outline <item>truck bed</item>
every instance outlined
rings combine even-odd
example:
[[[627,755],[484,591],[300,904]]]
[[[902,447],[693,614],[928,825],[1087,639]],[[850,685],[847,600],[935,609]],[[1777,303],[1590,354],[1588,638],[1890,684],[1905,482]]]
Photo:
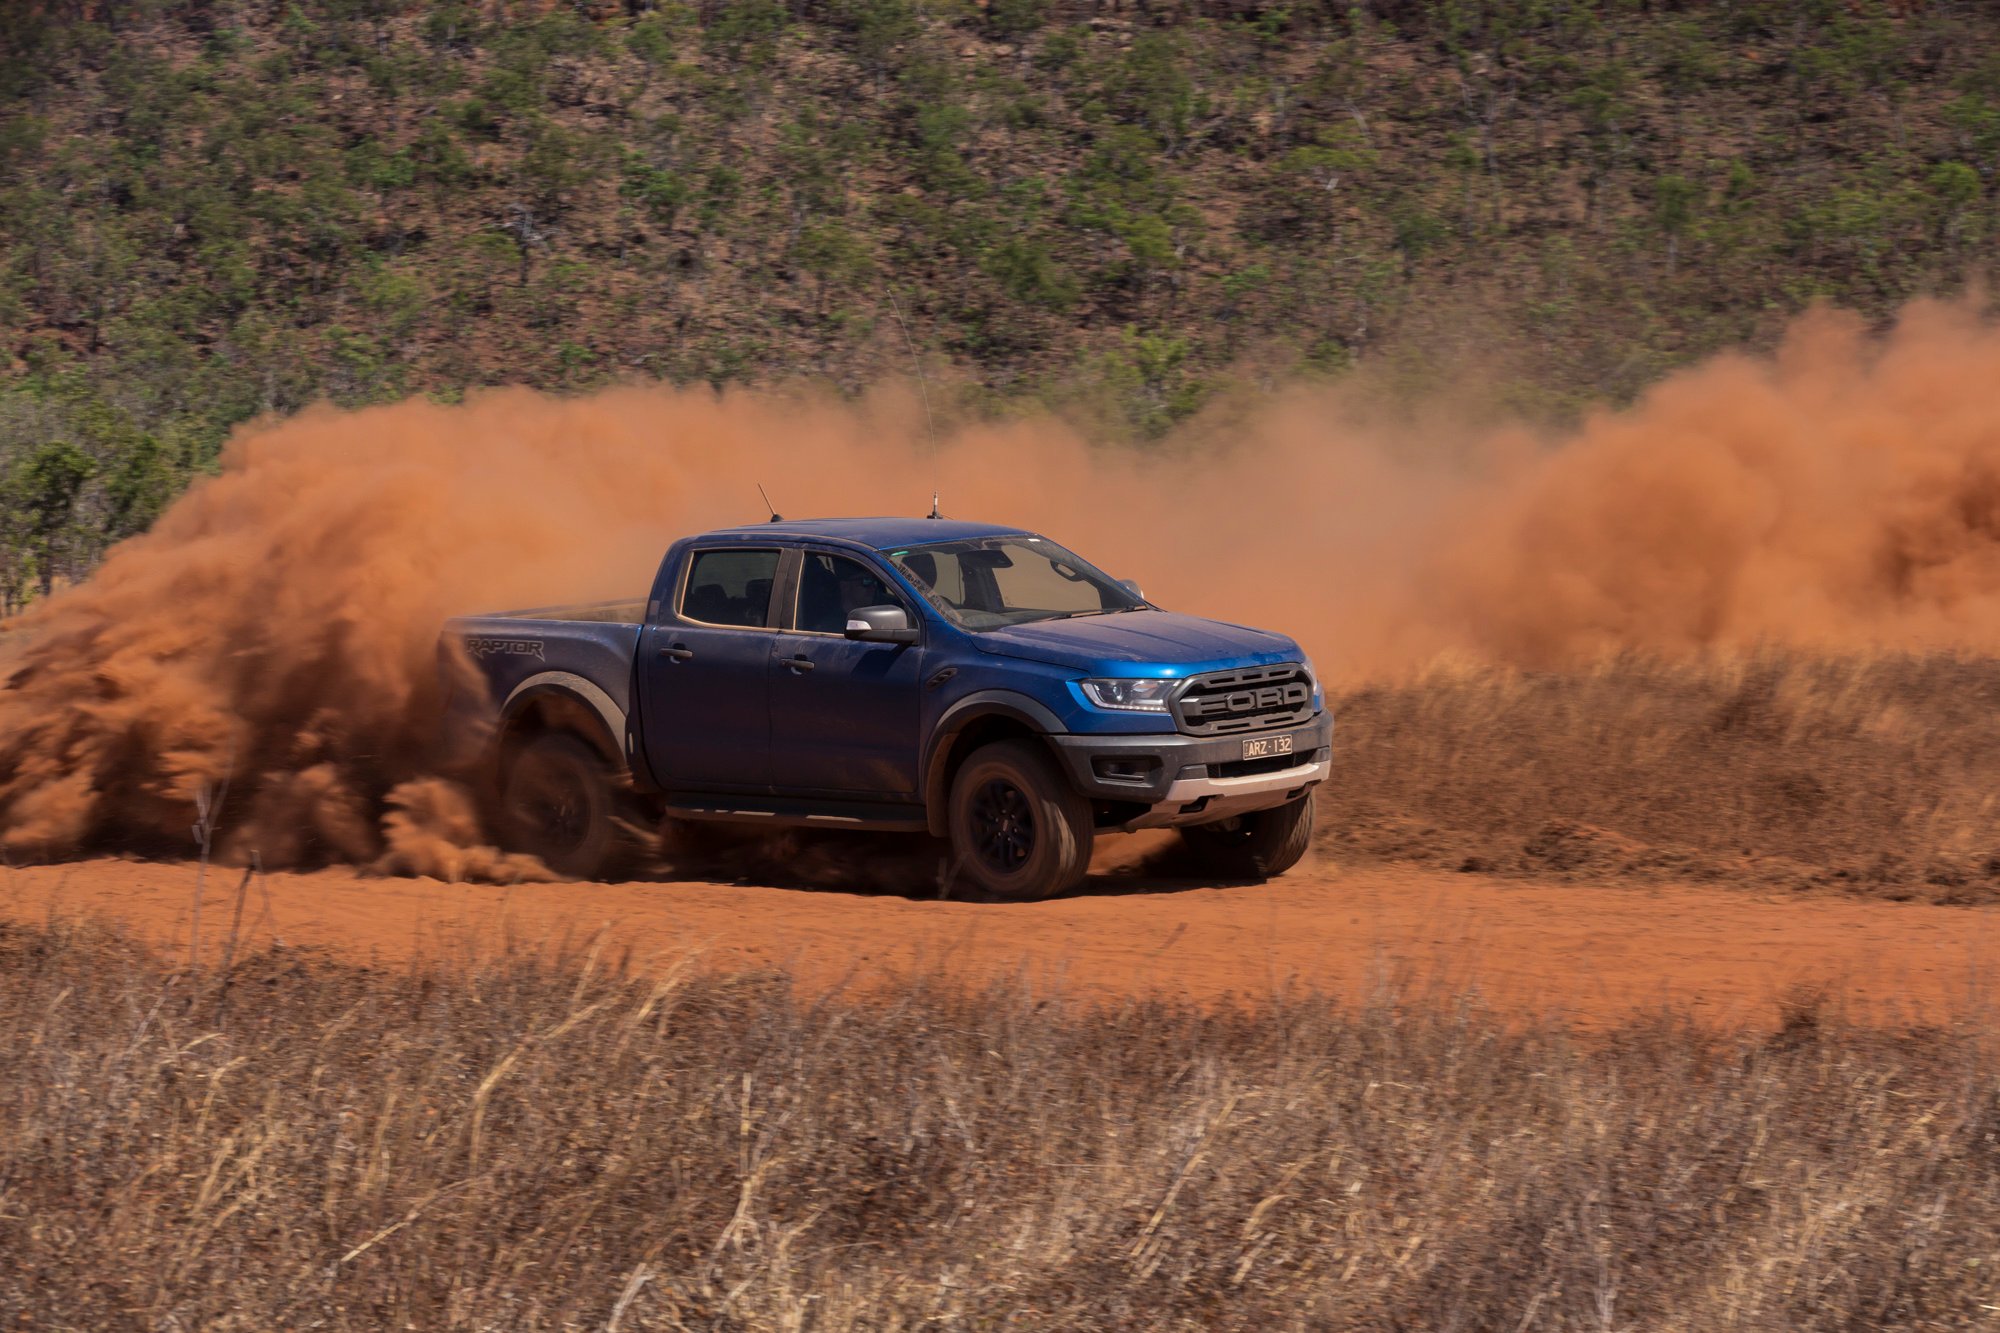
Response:
[[[488,687],[484,706],[490,718],[523,683],[555,672],[577,677],[604,694],[620,719],[630,716],[631,674],[646,609],[645,599],[629,599],[457,617],[445,623],[441,640],[448,650],[462,651],[471,660]],[[471,701],[453,700],[462,710]]]
[[[490,613],[459,619],[487,621],[520,620],[543,622],[580,622],[641,625],[645,619],[646,603],[644,597]]]

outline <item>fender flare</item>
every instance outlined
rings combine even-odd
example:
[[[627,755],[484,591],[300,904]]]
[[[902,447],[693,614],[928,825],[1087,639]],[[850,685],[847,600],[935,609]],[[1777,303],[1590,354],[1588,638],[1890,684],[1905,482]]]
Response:
[[[551,696],[562,697],[583,705],[603,724],[605,735],[595,739],[609,744],[607,758],[621,765],[626,763],[624,751],[627,728],[627,714],[608,693],[587,678],[567,671],[544,671],[526,678],[513,688],[501,706],[499,734],[503,740],[515,719],[535,702]]]
[[[991,689],[974,692],[953,703],[941,716],[926,749],[920,783],[924,793],[927,822],[933,835],[943,836],[946,830],[946,759],[955,743],[970,726],[987,718],[1003,717],[1021,724],[1042,737],[1068,733],[1058,715],[1029,696],[1011,690]]]

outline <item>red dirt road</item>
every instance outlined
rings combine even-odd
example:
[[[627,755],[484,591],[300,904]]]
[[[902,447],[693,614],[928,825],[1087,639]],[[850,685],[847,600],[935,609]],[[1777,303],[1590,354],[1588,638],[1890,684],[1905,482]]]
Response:
[[[391,962],[497,946],[508,939],[539,945],[606,932],[613,946],[652,966],[696,952],[715,967],[786,965],[811,984],[867,981],[932,966],[975,978],[1006,973],[1095,995],[1258,999],[1288,986],[1361,997],[1389,982],[1454,996],[1470,992],[1510,1015],[1560,1017],[1592,1027],[1637,1012],[1673,1007],[1712,1025],[1771,1024],[1780,998],[1800,987],[1822,987],[1857,1019],[1937,1022],[1982,1012],[2000,918],[1988,910],[1825,898],[1766,898],[1727,888],[1538,884],[1406,869],[1302,869],[1270,885],[1217,888],[1115,875],[1095,877],[1083,895],[1036,905],[989,905],[738,884],[664,882],[496,887],[368,877],[349,870],[270,875],[245,895],[244,948],[280,941],[362,961]],[[10,871],[0,878],[0,915],[35,921],[53,912],[115,920],[158,944],[186,948],[196,875],[194,865],[105,859]],[[203,911],[204,955],[217,956],[230,927],[241,872],[211,871]]]

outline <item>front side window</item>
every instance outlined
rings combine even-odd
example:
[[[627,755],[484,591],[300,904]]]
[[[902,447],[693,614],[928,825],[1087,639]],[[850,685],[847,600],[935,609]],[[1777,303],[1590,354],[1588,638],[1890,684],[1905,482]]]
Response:
[[[876,572],[855,559],[819,552],[807,552],[802,563],[795,628],[806,633],[844,634],[849,612],[865,607],[888,605],[903,605],[903,601]]]
[[[779,560],[778,550],[747,550],[731,548],[697,552],[693,557],[683,593],[680,615],[687,620],[719,626],[758,628],[766,626]]]
[[[889,553],[891,559],[941,612],[966,629],[977,631],[1037,621],[1145,609],[1147,604],[1099,570],[1058,545],[1039,537],[1011,537],[926,545]]]

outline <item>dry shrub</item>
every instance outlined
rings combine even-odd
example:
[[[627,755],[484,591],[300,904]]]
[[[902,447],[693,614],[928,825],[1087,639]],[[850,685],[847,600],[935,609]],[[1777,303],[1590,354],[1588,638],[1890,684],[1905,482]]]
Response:
[[[604,949],[549,962],[517,954],[448,970],[380,972],[269,952],[197,985],[126,942],[62,926],[0,930],[0,1328],[485,1328],[1305,1328],[1909,1327],[1977,1323],[1993,1299],[1993,1236],[2000,1233],[2000,1083],[1986,1046],[1969,1033],[1870,1034],[1814,1010],[1773,1037],[1719,1037],[1664,1019],[1597,1038],[1503,1027],[1464,1007],[1283,999],[1254,1012],[1151,1003],[1089,1009],[1052,995],[913,980],[867,1002],[801,998],[783,975],[631,974]]]
[[[2000,831],[1994,811],[2000,788],[2000,659],[1946,655],[1824,656],[1773,650],[1750,655],[1672,661],[1626,654],[1579,672],[1531,673],[1446,661],[1407,684],[1362,689],[1340,700],[1336,773],[1323,798],[1322,823],[1333,846],[1356,855],[1415,860],[1470,870],[1719,879],[1788,887],[1831,885],[1892,897],[1967,902],[2000,898]]]

